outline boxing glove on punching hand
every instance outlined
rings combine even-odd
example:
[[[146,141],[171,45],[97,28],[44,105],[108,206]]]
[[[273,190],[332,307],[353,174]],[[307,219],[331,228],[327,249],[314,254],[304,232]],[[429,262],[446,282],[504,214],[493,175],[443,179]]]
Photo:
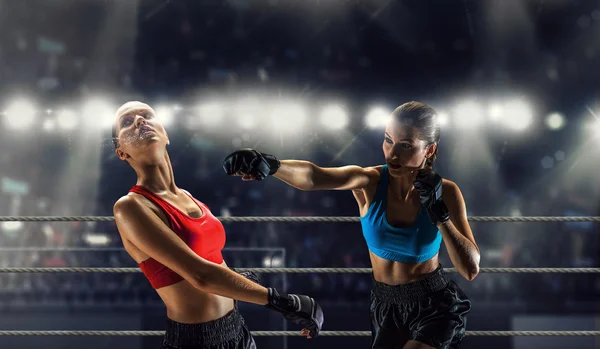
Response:
[[[280,313],[288,320],[300,325],[309,332],[310,338],[315,338],[318,336],[323,324],[324,318],[323,312],[319,304],[311,297],[304,295],[289,294],[281,293],[273,288],[268,288],[268,303],[265,307]]]
[[[420,200],[422,206],[426,211],[434,225],[438,225],[446,222],[450,219],[447,207],[442,199],[442,177],[431,169],[426,168],[419,171],[413,184],[419,192]]]
[[[257,180],[262,180],[268,176],[276,173],[280,166],[279,160],[274,156],[269,154],[261,153],[253,149],[245,148],[234,152],[226,157],[223,163],[223,169],[227,175],[251,175]]]

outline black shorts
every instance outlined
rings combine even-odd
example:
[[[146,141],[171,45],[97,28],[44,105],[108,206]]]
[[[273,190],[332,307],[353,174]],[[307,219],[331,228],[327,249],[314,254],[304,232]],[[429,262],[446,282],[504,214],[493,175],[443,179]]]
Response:
[[[370,308],[372,328],[372,349],[402,349],[406,342],[410,340],[415,340],[440,349],[457,349],[465,336],[466,318],[471,308],[470,300],[455,283],[447,279],[441,265],[437,270],[425,279],[411,283],[394,286],[389,285],[373,280],[374,284],[371,294],[371,301]]]
[[[167,318],[166,331],[161,348],[162,349],[256,349],[256,345],[241,315],[236,309],[225,316],[216,320],[207,323],[197,324],[182,324]]]

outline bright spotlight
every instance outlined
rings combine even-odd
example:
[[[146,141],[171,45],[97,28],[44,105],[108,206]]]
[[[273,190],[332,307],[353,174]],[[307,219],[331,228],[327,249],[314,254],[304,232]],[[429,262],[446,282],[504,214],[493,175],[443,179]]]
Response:
[[[84,119],[89,123],[95,123],[96,120],[100,120],[101,127],[107,128],[111,127],[114,122],[114,115],[116,108],[109,102],[101,98],[94,98],[87,101],[84,105],[82,114]]]
[[[517,131],[521,131],[526,129],[533,121],[533,113],[529,104],[523,101],[519,100],[514,100],[505,104],[504,109],[504,114],[502,119],[505,125],[510,129]]]
[[[48,132],[54,130],[56,126],[56,124],[55,120],[51,119],[45,119],[42,126],[43,126],[43,129]]]
[[[36,113],[36,109],[34,105],[29,101],[24,99],[19,99],[11,103],[7,109],[5,113],[5,120],[9,128],[14,129],[24,129],[30,126],[34,121]]]
[[[258,116],[260,112],[260,102],[255,99],[248,98],[240,101],[236,104],[234,115],[240,127],[247,130],[255,127],[258,123]]]
[[[344,108],[340,106],[336,105],[332,105],[324,108],[321,115],[321,124],[328,128],[335,130],[339,130],[347,126],[348,122],[348,116]]]
[[[565,126],[565,118],[561,113],[557,112],[553,112],[548,115],[545,120],[545,123],[548,128],[552,130],[558,130]]]
[[[441,127],[442,126],[446,126],[449,122],[449,118],[450,120],[448,113],[444,112],[438,112],[438,121]]]
[[[587,131],[590,132],[592,138],[595,138],[595,140],[600,142],[600,118],[596,118],[587,123]]]
[[[171,124],[174,118],[175,112],[177,107],[170,107],[166,105],[159,105],[153,110],[155,110],[156,116],[159,121],[164,125],[162,126],[167,126]]]
[[[456,123],[458,127],[466,129],[473,129],[483,124],[485,120],[485,115],[483,106],[475,100],[466,100],[462,101],[455,106],[453,112],[453,119]]]
[[[11,233],[19,230],[23,228],[23,223],[21,222],[2,222],[0,225],[6,233]]]
[[[98,246],[105,245],[109,244],[111,240],[110,237],[104,234],[99,234],[89,233],[84,235],[84,239],[89,245]]]
[[[367,127],[372,128],[384,128],[387,124],[390,117],[391,112],[385,109],[380,107],[376,107],[369,112],[366,117],[366,123]]]
[[[501,104],[497,103],[492,103],[489,107],[488,111],[489,117],[491,121],[496,122],[500,121],[503,115],[503,108]]]
[[[249,113],[244,113],[242,114],[238,114],[238,122],[240,127],[246,130],[248,130],[253,128],[258,124],[256,115]]]
[[[74,111],[68,110],[62,110],[60,111],[59,111],[56,118],[59,128],[67,130],[70,130],[74,128],[77,124],[77,116]]]
[[[220,103],[214,102],[211,102],[200,105],[197,109],[199,113],[201,123],[208,126],[215,126],[221,123],[225,115],[225,110],[224,106]]]
[[[306,121],[306,114],[304,110],[300,105],[294,104],[280,104],[276,105],[271,114],[271,122],[273,126],[276,130],[287,131],[298,131],[299,128],[303,127]]]
[[[269,268],[274,267],[276,268],[279,267],[283,266],[283,262],[281,257],[271,256],[265,256],[263,259],[263,267]]]

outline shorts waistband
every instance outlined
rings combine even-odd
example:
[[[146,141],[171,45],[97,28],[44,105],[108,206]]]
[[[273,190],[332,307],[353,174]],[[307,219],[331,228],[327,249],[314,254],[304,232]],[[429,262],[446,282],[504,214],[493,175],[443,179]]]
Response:
[[[442,290],[447,286],[449,282],[441,265],[435,271],[424,279],[417,281],[399,285],[390,285],[377,281],[373,279],[373,287],[372,292],[375,297],[383,301],[391,303],[402,303],[419,299],[425,297],[430,294]]]
[[[242,335],[241,329],[244,323],[243,317],[236,309],[221,318],[206,323],[196,324],[185,324],[177,322],[167,318],[166,325],[166,332],[163,341],[165,344],[177,347],[180,346],[199,346],[203,347],[210,346],[215,346],[233,340]]]

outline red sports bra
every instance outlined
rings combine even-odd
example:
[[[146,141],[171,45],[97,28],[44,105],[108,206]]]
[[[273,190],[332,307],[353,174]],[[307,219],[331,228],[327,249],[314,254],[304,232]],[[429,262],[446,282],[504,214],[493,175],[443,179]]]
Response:
[[[224,228],[221,222],[212,214],[207,206],[193,197],[189,193],[185,192],[199,207],[203,213],[200,218],[193,218],[183,212],[155,194],[140,186],[136,185],[129,191],[143,196],[160,207],[168,219],[170,228],[199,256],[207,260],[220,265],[224,261],[221,252],[225,245],[226,236]],[[152,258],[150,258],[138,264],[146,277],[150,282],[153,288],[157,289],[177,283],[183,280],[181,276]]]

